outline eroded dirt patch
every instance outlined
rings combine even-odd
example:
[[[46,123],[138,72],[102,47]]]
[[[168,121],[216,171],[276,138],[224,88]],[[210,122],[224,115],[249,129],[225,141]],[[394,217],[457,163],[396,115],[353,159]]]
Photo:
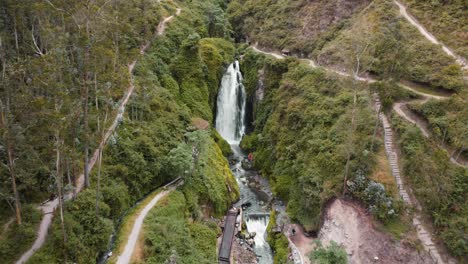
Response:
[[[348,201],[337,199],[327,208],[326,213],[325,220],[319,234],[319,238],[323,244],[328,246],[332,240],[343,246],[348,254],[348,259],[350,263],[386,263],[390,264],[397,263],[434,263],[426,252],[419,251],[408,243],[397,241],[387,234],[377,231],[372,224],[372,218],[366,214],[364,209]]]

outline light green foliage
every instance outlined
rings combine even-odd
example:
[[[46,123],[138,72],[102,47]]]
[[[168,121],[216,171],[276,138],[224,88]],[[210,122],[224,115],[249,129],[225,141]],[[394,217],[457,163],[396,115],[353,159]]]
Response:
[[[207,82],[209,90],[209,100],[211,109],[214,110],[214,102],[216,102],[217,91],[219,87],[220,81],[224,72],[223,66],[229,63],[234,61],[234,47],[232,43],[226,40],[218,38],[206,38],[201,40],[200,41],[200,56],[206,67],[205,70],[205,74],[207,78]]]
[[[287,237],[282,233],[275,233],[273,229],[276,228],[277,223],[276,222],[276,211],[272,210],[270,215],[270,219],[267,228],[267,241],[272,249],[274,253],[274,264],[284,264],[288,263],[288,256],[290,252],[289,247],[289,243]]]
[[[221,150],[224,156],[227,157],[233,153],[231,147],[227,141],[222,138],[216,130],[215,128],[211,129],[211,136],[214,140],[218,146]]]
[[[249,152],[253,151],[255,147],[258,143],[258,138],[257,134],[253,133],[249,135],[247,135],[243,137],[240,145],[242,149]]]
[[[216,99],[217,91],[222,75],[222,66],[233,60],[234,49],[232,44],[222,39],[206,39],[200,40],[200,36],[196,33],[190,35],[182,44],[182,51],[171,64],[170,68],[179,84],[180,98],[192,111],[195,116],[199,116],[209,121],[213,120],[212,113],[214,109],[214,103]]]
[[[312,253],[310,253],[309,257],[313,263],[322,264],[347,264],[347,255],[345,250],[341,247],[334,241],[331,241],[330,246],[326,247],[323,247],[319,240],[317,246]]]
[[[188,175],[192,169],[193,165],[192,164],[192,149],[190,145],[186,144],[179,144],[176,148],[172,149],[168,154],[165,163],[165,169],[169,175],[170,175],[174,178],[180,177],[184,177]]]
[[[372,125],[375,121],[375,116],[370,108],[367,93],[359,88],[356,113],[356,131],[353,135],[354,144],[348,144],[348,136],[352,110],[352,82],[341,81],[323,72],[295,62],[283,62],[287,72],[283,74],[285,68],[266,64],[264,67],[266,76],[282,76],[279,88],[276,81],[265,85],[265,100],[259,103],[255,121],[255,157],[254,164],[262,173],[270,178],[273,191],[282,198],[288,200],[288,211],[292,218],[297,220],[309,230],[317,230],[322,208],[324,203],[342,191],[347,150],[351,151],[350,172],[360,169],[367,170],[373,166],[373,152],[369,152],[372,132]]]
[[[451,164],[445,151],[437,147],[435,142],[427,141],[416,127],[409,125],[400,119],[394,118],[392,122],[398,133],[399,137],[399,143],[402,147],[403,157],[403,172],[412,188],[425,213],[431,217],[436,229],[436,233],[444,242],[453,254],[457,256],[466,256],[468,253],[468,245],[466,241],[466,231],[468,227],[467,217],[468,213],[468,206],[466,202],[466,190],[468,187],[468,169]]]
[[[239,190],[236,182],[221,151],[216,143],[211,139],[208,131],[196,131],[187,134],[187,144],[193,156],[192,163],[193,161],[192,170],[186,178],[186,182],[183,190],[187,196],[187,202],[192,213],[196,217],[200,216],[199,205],[207,205],[211,207],[216,215],[223,215],[227,210],[231,203],[239,198]]]
[[[145,242],[144,255],[147,256],[144,263],[165,263],[170,259],[175,259],[177,263],[202,263],[211,264],[217,262],[216,247],[217,227],[207,223],[191,222],[185,217],[188,209],[183,193],[178,191],[174,191],[150,212],[144,223],[145,235]]]

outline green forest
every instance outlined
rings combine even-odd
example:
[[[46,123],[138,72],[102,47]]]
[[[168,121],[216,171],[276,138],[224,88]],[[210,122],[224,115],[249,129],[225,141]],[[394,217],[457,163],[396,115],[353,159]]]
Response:
[[[265,190],[271,190],[270,200],[259,205],[269,212],[264,234],[274,264],[294,263],[295,231],[305,236],[310,245],[297,247],[299,254],[315,263],[345,263],[366,261],[352,254],[346,243],[323,242],[321,232],[335,200],[345,200],[366,213],[373,228],[407,250],[434,259],[412,222],[419,218],[428,229],[436,251],[444,261],[466,262],[468,254],[468,161],[467,64],[467,7],[465,1],[399,1],[422,27],[440,41],[441,45],[432,44],[401,11],[395,1],[385,0],[328,1],[216,0],[2,0],[0,6],[0,263],[104,263],[119,263],[135,220],[158,193],[167,192],[149,211],[142,222],[131,263],[218,263],[220,245],[225,229],[225,214],[232,208],[248,211],[243,191],[252,187],[252,181],[237,177],[240,170],[251,171],[268,182]],[[245,98],[236,93],[236,100],[245,100],[244,134],[239,142],[245,157],[241,156],[216,127],[221,110],[220,93],[229,76],[228,67],[238,60],[242,77],[230,75],[231,81],[241,82]],[[245,222],[235,226],[245,230],[235,236],[231,263],[244,263],[239,256],[252,254],[258,263],[265,263],[245,236],[254,236]],[[398,168],[404,186],[399,185],[393,166]],[[404,187],[411,199],[409,205],[400,192]],[[388,148],[397,154],[395,164]],[[44,242],[34,248],[42,233]],[[380,99],[383,108],[376,107],[376,98]],[[41,231],[45,219],[52,221]],[[388,128],[394,142],[388,143]]]

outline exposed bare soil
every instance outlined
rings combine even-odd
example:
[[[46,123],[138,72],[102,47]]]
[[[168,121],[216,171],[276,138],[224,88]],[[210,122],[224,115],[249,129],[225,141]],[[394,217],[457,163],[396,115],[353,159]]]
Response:
[[[386,263],[390,264],[397,263],[426,263],[434,263],[430,256],[424,251],[419,251],[410,244],[404,241],[397,241],[387,234],[377,231],[374,226],[372,218],[366,212],[363,208],[348,201],[337,199],[329,205],[326,211],[324,223],[319,233],[318,237],[324,245],[329,245],[332,240],[343,246],[348,254],[349,263]]]

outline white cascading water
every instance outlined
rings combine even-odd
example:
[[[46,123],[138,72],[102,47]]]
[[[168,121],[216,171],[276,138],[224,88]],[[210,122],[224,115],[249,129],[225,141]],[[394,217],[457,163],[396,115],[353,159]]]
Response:
[[[233,150],[235,163],[231,168],[235,176],[240,188],[241,198],[241,204],[246,201],[250,201],[252,205],[244,211],[244,218],[246,221],[247,231],[256,234],[254,238],[255,243],[254,250],[258,257],[258,264],[273,264],[273,255],[270,247],[266,240],[266,231],[269,219],[268,212],[260,205],[260,201],[254,191],[247,186],[241,179],[247,178],[246,172],[242,167],[241,161],[246,158],[239,146],[240,142],[245,131],[245,120],[246,98],[244,87],[242,83],[242,76],[238,61],[236,62],[230,65],[223,77],[217,100],[217,110],[215,126],[220,135],[230,144]],[[250,217],[251,214],[256,216]]]
[[[256,236],[254,238],[256,248],[257,247],[261,248],[267,246],[266,244],[267,226],[269,221],[269,217],[263,216],[259,217],[251,217],[248,219],[246,219],[246,225],[249,232],[255,232]]]
[[[216,129],[225,140],[232,144],[239,144],[240,140],[241,140],[245,130],[244,122],[245,116],[245,106],[246,104],[244,87],[242,83],[242,76],[238,61],[235,61],[235,63],[231,64],[222,78],[221,85],[218,96],[217,101]]]

